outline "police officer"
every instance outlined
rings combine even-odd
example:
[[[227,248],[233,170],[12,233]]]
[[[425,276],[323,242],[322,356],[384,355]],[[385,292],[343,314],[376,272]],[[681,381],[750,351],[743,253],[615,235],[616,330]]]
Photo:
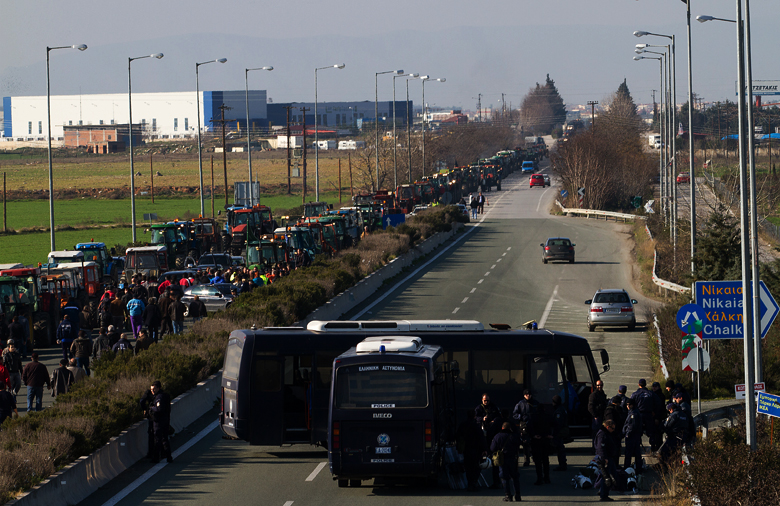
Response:
[[[654,404],[655,400],[652,393],[646,387],[646,379],[640,379],[638,383],[638,389],[633,393],[631,397],[635,402],[636,406],[642,417],[642,421],[645,433],[650,440],[652,450],[655,451],[659,448],[656,443],[657,439],[657,432],[654,413]]]
[[[528,427],[533,457],[537,475],[537,479],[534,485],[541,485],[546,483],[550,484],[549,451],[554,429],[553,422],[544,410],[544,405],[539,404],[531,411],[531,419]]]
[[[148,441],[146,458],[151,459],[155,459],[155,443],[153,423],[150,410],[151,404],[154,398],[151,388],[144,393],[140,400],[139,404],[143,412],[144,418],[147,418],[147,429]]]
[[[627,399],[626,404],[629,411],[622,429],[623,434],[625,437],[625,450],[624,467],[630,467],[633,459],[635,463],[634,466],[636,473],[641,474],[643,471],[641,451],[643,426],[641,414],[636,407],[636,403],[634,399]]]
[[[558,465],[553,471],[567,471],[567,462],[565,444],[570,435],[568,420],[568,413],[562,403],[562,398],[558,395],[552,396],[553,420],[553,425],[554,429],[552,443],[557,453]]]
[[[487,443],[480,425],[475,419],[473,410],[469,410],[465,421],[458,426],[456,437],[459,447],[463,449],[463,463],[468,483],[468,491],[474,491],[478,490],[478,481],[480,474],[480,470],[479,465],[481,457],[486,456]]]
[[[607,406],[608,401],[604,389],[604,381],[598,380],[595,386],[595,390],[590,395],[588,401],[588,410],[591,416],[591,426],[592,432],[591,436],[595,437],[596,433],[601,429],[602,425],[604,412]]]
[[[526,427],[531,420],[532,411],[538,407],[539,403],[533,397],[530,390],[525,389],[523,393],[523,397],[516,405],[513,411],[513,417],[523,439],[524,453],[525,458],[523,467],[527,467],[530,465],[531,445],[527,435]]]
[[[495,435],[490,446],[490,451],[493,453],[500,451],[504,453],[503,463],[500,467],[500,475],[505,491],[504,502],[511,502],[513,499],[511,488],[514,485],[514,501],[521,501],[519,473],[518,472],[518,461],[519,447],[521,442],[519,434],[512,430],[512,424],[508,422],[504,422],[499,433]]]
[[[623,411],[623,409],[620,405],[621,401],[620,396],[616,396],[611,399],[609,404],[605,410],[604,415],[604,420],[613,420],[616,429],[611,433],[615,442],[617,456],[620,455],[622,447],[622,441],[623,435],[622,428],[626,420],[626,416]]]
[[[603,422],[602,427],[597,433],[594,441],[595,451],[595,459],[599,466],[600,472],[599,476],[593,486],[599,489],[599,493],[600,501],[614,501],[609,496],[609,491],[612,485],[608,485],[604,474],[615,476],[617,471],[617,456],[612,433],[615,429],[614,421],[607,420]]]
[[[504,421],[501,416],[501,411],[495,404],[490,401],[490,396],[486,393],[482,397],[482,401],[475,409],[475,421],[480,424],[486,437],[486,441],[492,441],[501,428]],[[496,489],[501,488],[500,475],[498,467],[492,467],[493,481],[490,488]]]
[[[151,392],[153,396],[149,409],[152,417],[155,442],[153,456],[153,462],[158,462],[163,454],[169,463],[173,461],[171,453],[169,438],[171,400],[169,395],[163,391],[159,380],[153,383],[151,387]]]
[[[661,448],[661,462],[667,462],[673,454],[683,443],[688,441],[689,437],[688,433],[689,429],[689,418],[687,414],[674,403],[669,403],[666,407],[669,415],[664,423],[664,430],[666,434],[666,440]]]

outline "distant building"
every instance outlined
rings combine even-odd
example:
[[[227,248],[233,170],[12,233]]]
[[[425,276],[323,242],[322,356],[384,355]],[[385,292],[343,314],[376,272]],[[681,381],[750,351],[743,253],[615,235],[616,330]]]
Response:
[[[63,127],[64,131],[63,142],[63,146],[72,148],[79,147],[85,147],[89,153],[103,154],[120,152],[126,150],[129,145],[128,130],[129,132],[129,125],[125,124],[123,125],[100,125],[78,126],[67,126]],[[133,143],[136,147],[141,144],[141,125],[133,125]]]
[[[361,101],[357,102],[318,102],[317,107],[317,117],[316,126],[321,127],[327,127],[334,129],[362,128],[363,124],[373,124],[375,120],[375,103],[371,101]],[[304,118],[301,109],[305,108],[307,131],[315,126],[314,102],[272,103],[267,106],[268,121],[275,126],[286,126],[287,116],[286,106],[291,106],[290,115],[290,123],[302,124]],[[395,113],[397,126],[406,126],[408,118],[412,119],[413,101],[396,101]],[[393,111],[393,101],[381,101],[377,104],[379,121],[392,125]]]

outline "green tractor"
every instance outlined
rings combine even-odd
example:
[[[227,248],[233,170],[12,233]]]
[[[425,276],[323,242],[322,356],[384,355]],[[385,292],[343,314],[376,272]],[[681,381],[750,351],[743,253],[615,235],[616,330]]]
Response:
[[[160,245],[166,247],[168,257],[167,264],[174,266],[176,270],[180,270],[184,268],[187,263],[196,264],[200,254],[199,240],[191,223],[176,220],[165,224],[155,224],[150,227],[151,235],[150,245]]]

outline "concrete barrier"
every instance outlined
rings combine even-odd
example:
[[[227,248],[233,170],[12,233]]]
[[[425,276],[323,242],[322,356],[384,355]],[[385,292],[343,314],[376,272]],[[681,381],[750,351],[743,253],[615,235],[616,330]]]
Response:
[[[147,450],[147,420],[141,420],[112,439],[105,445],[90,455],[81,457],[8,504],[16,506],[66,506],[78,503],[146,456]],[[219,398],[221,379],[221,371],[200,383],[194,388],[174,399],[171,404],[171,424],[177,432],[193,422],[213,407],[213,403]]]

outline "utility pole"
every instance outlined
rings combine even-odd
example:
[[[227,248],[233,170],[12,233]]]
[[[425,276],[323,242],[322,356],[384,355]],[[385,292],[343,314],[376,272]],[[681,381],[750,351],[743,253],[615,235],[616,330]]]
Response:
[[[591,119],[591,123],[592,131],[595,132],[595,106],[600,102],[596,101],[588,101],[587,104],[591,106],[592,112]]]
[[[652,94],[653,104],[653,123],[657,122],[656,121],[657,109],[655,93],[656,93],[656,90],[652,89],[654,90],[651,90]]]
[[[151,188],[151,203],[154,204],[154,177],[153,162],[152,155],[150,152],[150,166]]]
[[[299,108],[302,113],[302,145],[303,170],[302,179],[302,203],[306,203],[306,192],[307,188],[306,185],[307,169],[306,156],[307,152],[306,135],[306,120],[305,116],[307,111],[311,110],[311,108],[300,107],[302,108]],[[316,117],[315,119],[315,125],[316,123]]]
[[[478,94],[478,107],[479,121],[481,124],[482,120],[482,115],[481,98],[481,94],[482,93]]]
[[[227,122],[238,121],[234,119],[225,119],[224,114],[226,110],[230,110],[233,108],[223,104],[219,107],[221,114],[221,118],[218,120],[211,120],[212,123],[221,123],[222,132],[223,165],[225,197],[225,208],[229,207],[228,197],[227,163],[226,158],[226,136],[225,127]],[[252,181],[249,182],[251,190]]]
[[[294,106],[283,106],[284,109],[286,109],[286,126],[287,148],[287,194],[290,195],[291,193],[291,146],[290,115],[290,111]]]

